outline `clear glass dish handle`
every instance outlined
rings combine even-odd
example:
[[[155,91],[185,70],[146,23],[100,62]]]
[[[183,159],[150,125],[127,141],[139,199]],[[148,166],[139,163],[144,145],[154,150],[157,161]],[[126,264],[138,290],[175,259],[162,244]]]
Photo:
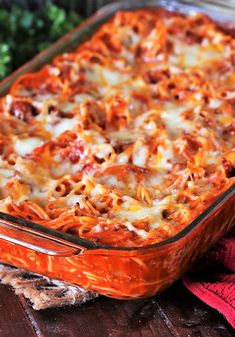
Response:
[[[67,257],[83,253],[86,248],[82,247],[46,233],[37,231],[36,229],[24,226],[24,224],[17,223],[10,220],[11,216],[7,214],[0,212],[0,240],[2,240],[19,245],[37,252],[55,256],[61,256]],[[24,220],[18,219],[19,223]]]

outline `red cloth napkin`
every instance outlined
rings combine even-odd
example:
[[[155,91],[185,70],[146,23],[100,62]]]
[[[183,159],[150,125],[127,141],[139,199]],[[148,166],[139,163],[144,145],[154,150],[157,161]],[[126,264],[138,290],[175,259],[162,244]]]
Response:
[[[210,306],[216,309],[224,315],[229,323],[235,328],[235,229],[228,236],[220,240],[218,244],[201,259],[185,277],[184,275],[183,281],[184,285],[194,294]]]

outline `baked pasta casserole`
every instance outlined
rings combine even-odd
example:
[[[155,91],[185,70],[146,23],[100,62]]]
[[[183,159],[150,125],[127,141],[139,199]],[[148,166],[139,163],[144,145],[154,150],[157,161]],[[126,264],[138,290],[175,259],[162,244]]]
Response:
[[[142,9],[130,12],[119,12],[96,32],[93,37],[73,51],[61,55],[37,72],[24,74],[14,83],[9,92],[0,102],[0,189],[1,193],[0,210],[51,228],[71,233],[92,241],[117,247],[145,246],[165,240],[181,231],[212,203],[221,193],[234,183],[235,151],[235,39],[220,28],[206,16],[201,14],[186,16],[157,9]]]

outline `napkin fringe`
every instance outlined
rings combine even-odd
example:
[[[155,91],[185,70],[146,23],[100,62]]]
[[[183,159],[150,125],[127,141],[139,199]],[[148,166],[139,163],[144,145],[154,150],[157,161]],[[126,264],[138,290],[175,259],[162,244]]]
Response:
[[[68,305],[80,305],[97,297],[99,295],[94,292],[89,291],[82,288],[78,286],[74,286],[60,281],[50,279],[44,276],[19,269],[9,265],[4,264],[0,264],[0,279],[2,283],[8,285],[12,286],[16,294],[22,294],[31,302],[33,309],[38,310],[55,307],[60,307]]]

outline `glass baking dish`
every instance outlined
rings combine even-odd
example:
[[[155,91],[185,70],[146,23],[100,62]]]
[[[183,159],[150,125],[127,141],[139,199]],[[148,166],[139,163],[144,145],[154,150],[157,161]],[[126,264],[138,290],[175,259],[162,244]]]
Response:
[[[177,279],[207,250],[235,224],[235,184],[225,192],[207,209],[181,232],[167,240],[156,244],[142,247],[124,248],[98,244],[72,235],[53,230],[7,214],[0,213],[0,261],[55,278],[79,285],[107,296],[123,299],[131,299],[151,296],[167,287]],[[90,37],[95,30],[118,10],[129,10],[142,7],[162,7],[169,10],[176,11],[186,14],[197,11],[206,13],[230,29],[234,29],[235,8],[223,7],[214,4],[211,6],[209,1],[197,2],[197,5],[183,1],[135,1],[114,3],[103,8],[77,28],[8,77],[0,85],[0,95],[5,94],[16,78],[24,73],[35,70],[51,60],[54,56],[77,46]]]

